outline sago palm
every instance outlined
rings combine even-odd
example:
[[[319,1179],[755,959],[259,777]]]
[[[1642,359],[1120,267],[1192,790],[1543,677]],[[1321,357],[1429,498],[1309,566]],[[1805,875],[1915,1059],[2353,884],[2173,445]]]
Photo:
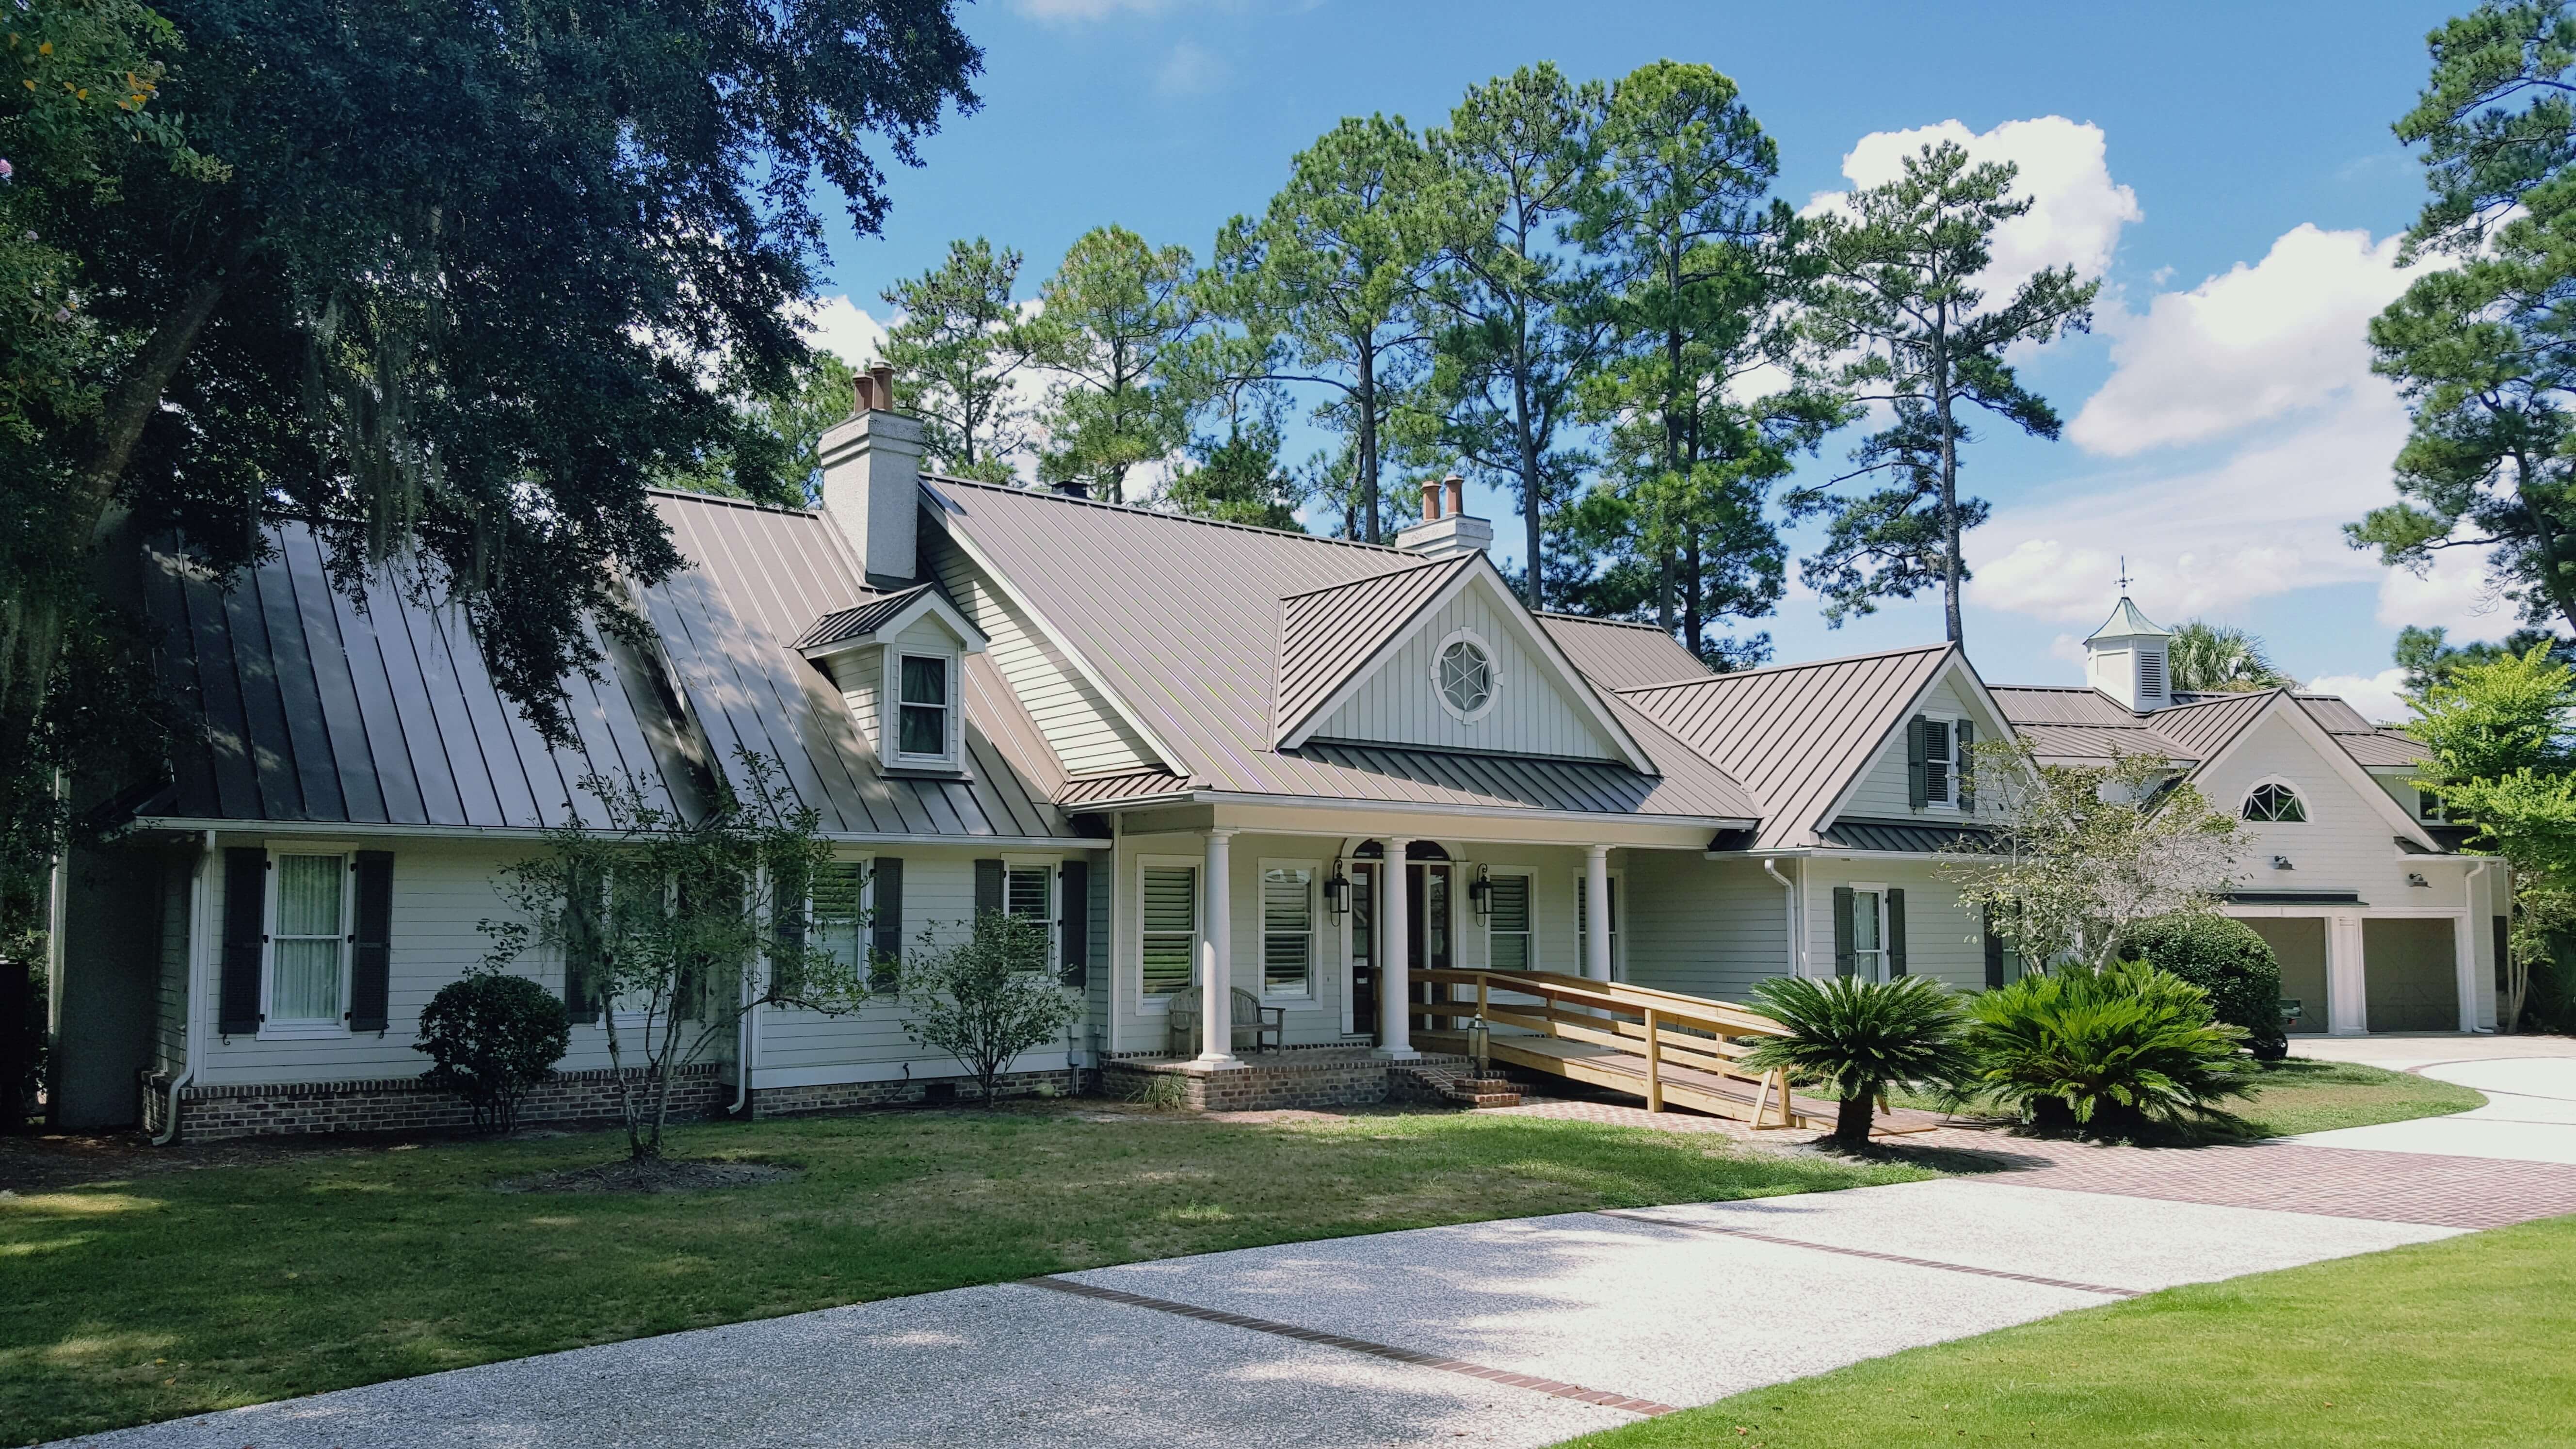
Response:
[[[2205,991],[2165,970],[2141,963],[2117,963],[2099,970],[2071,964],[1972,997],[1966,1043],[1979,1062],[1976,1081],[1993,1096],[2045,1126],[2114,1129],[2150,1120],[2169,1122],[2209,1113],[2224,1099],[2248,1094],[2247,1062],[2238,1054],[2247,1032],[2215,1021]]]
[[[1881,983],[1848,976],[1820,980],[1796,977],[1773,978],[1758,985],[1753,994],[1759,1007],[1787,1028],[1788,1036],[1764,1039],[1743,1061],[1755,1071],[1784,1069],[1791,1082],[1840,1098],[1833,1140],[1854,1149],[1866,1145],[1875,1098],[1891,1083],[1916,1083],[1945,1087],[1962,1079],[1973,1067],[1960,1042],[1965,1017],[1959,1001],[1932,979],[1907,976]]]

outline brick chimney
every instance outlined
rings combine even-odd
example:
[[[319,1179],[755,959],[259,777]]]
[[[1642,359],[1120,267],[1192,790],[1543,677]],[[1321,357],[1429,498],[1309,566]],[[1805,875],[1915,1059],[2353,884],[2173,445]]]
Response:
[[[825,431],[819,446],[822,474],[822,511],[837,525],[863,563],[868,584],[879,587],[901,587],[917,582],[919,486],[925,435],[919,420],[895,411],[892,367],[880,364],[855,379],[852,415]]]
[[[1396,547],[1430,558],[1451,558],[1463,553],[1487,551],[1493,538],[1493,529],[1489,521],[1465,515],[1463,508],[1463,478],[1453,473],[1444,479],[1424,484],[1423,520],[1397,533]]]

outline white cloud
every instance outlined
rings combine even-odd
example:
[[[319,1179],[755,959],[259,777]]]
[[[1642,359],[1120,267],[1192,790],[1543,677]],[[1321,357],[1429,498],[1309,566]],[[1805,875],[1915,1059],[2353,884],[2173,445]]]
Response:
[[[2392,667],[2372,675],[2327,675],[2311,680],[2303,687],[2309,691],[2339,695],[2351,704],[2366,718],[2374,722],[2398,722],[2411,717],[2411,710],[2403,698],[2404,670]]]
[[[837,355],[854,367],[863,368],[880,357],[887,327],[844,294],[819,299],[801,320],[801,326],[809,345]]]
[[[2081,666],[2088,662],[2089,652],[2083,640],[2073,633],[2059,633],[2052,639],[2048,652],[2051,658]]]
[[[1911,130],[1869,133],[1843,158],[1842,173],[1859,189],[1899,179],[1905,159],[1942,140],[1958,143],[1978,162],[2007,161],[2018,167],[2013,194],[2034,200],[2031,210],[1995,231],[1992,261],[1980,278],[1989,298],[2000,301],[2025,278],[2046,267],[2073,266],[2081,277],[2098,276],[2106,268],[2123,225],[2144,219],[2133,189],[2113,182],[2107,168],[2105,134],[2096,126],[2051,116],[2005,122],[1980,135],[1955,119]],[[1847,192],[1818,193],[1805,210],[1810,215],[1842,206]]]
[[[1176,44],[1156,73],[1155,90],[1166,97],[1206,94],[1218,88],[1228,76],[1230,69],[1220,57],[1194,42],[1185,40]]]
[[[2501,597],[2488,576],[2489,549],[2474,545],[2437,551],[2432,566],[2422,578],[2405,569],[2387,569],[2380,586],[2376,616],[2379,623],[2390,626],[2438,626],[2447,630],[2451,643],[2501,639],[2520,624],[2515,608]]]
[[[2112,337],[2113,373],[2070,423],[2066,436],[2090,453],[2127,457],[2154,447],[2206,440],[2366,389],[2388,392],[2390,384],[2370,374],[2367,322],[2403,291],[2414,273],[2396,267],[2397,236],[2374,244],[2366,231],[2328,232],[2305,223],[2278,238],[2262,261],[2209,278],[2190,291],[2155,296],[2144,315],[2115,311],[2102,320]]]
[[[1969,598],[1980,605],[2088,627],[2107,612],[2123,557],[2135,581],[2132,593],[2149,616],[2161,620],[2225,613],[2252,600],[2320,584],[2382,582],[2385,571],[2374,555],[2347,547],[2340,526],[2390,498],[2389,465],[2406,433],[2408,419],[2392,393],[2382,389],[2357,392],[2305,423],[2205,468],[2164,475],[2129,474],[2102,480],[2092,489],[2003,508],[1966,541],[1972,570]]]

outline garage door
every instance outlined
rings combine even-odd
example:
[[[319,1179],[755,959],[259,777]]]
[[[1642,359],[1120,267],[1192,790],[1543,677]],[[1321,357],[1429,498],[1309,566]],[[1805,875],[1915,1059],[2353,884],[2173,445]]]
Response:
[[[2366,919],[2363,923],[2367,1029],[2371,1031],[2457,1031],[2460,1017],[2457,989],[2455,925],[2449,918]]]
[[[2282,999],[2298,1003],[2299,1014],[2290,1020],[2286,1029],[2293,1034],[2322,1034],[2328,1030],[2327,993],[2327,920],[2321,917],[2251,918],[2243,922],[2266,940],[2280,961]]]

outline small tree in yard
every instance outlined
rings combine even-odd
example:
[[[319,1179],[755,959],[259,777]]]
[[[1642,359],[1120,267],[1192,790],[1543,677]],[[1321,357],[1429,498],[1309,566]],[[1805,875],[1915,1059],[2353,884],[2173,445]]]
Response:
[[[1962,841],[1941,871],[2034,970],[2068,958],[2101,967],[2117,960],[2137,925],[2152,918],[2213,912],[2233,886],[2235,864],[2248,845],[2244,827],[2232,816],[2213,810],[2193,786],[2175,781],[2173,764],[2155,757],[2117,756],[2105,768],[2042,764],[2018,741],[1981,742],[1975,749],[1979,792],[1999,807],[1987,841]]]
[[[1758,1005],[1788,1029],[1788,1036],[1764,1039],[1741,1062],[1756,1072],[1783,1068],[1791,1084],[1817,1087],[1840,1098],[1832,1141],[1848,1149],[1866,1148],[1876,1097],[1893,1083],[1909,1083],[1948,1089],[1965,1080],[1974,1066],[1959,1042],[1965,1019],[1959,1000],[1930,978],[1905,976],[1882,982],[1849,976],[1821,979],[1783,977],[1763,980],[1752,993]]]
[[[909,1014],[905,1031],[916,1041],[953,1055],[974,1077],[986,1105],[995,1102],[999,1075],[1021,1053],[1050,1042],[1079,1016],[1079,1005],[1044,968],[1048,958],[1046,923],[1030,917],[988,912],[976,921],[970,939],[945,946],[934,945],[928,933],[902,971],[902,997]]]
[[[423,1079],[433,1089],[453,1092],[468,1100],[476,1129],[507,1134],[515,1129],[520,1101],[527,1090],[553,1077],[553,1067],[569,1048],[569,1028],[563,1000],[531,979],[476,970],[440,988],[422,1012],[417,1049],[435,1062]]]
[[[789,1006],[830,1014],[846,1013],[866,998],[865,966],[814,944],[820,928],[857,922],[825,919],[837,894],[810,888],[833,854],[815,812],[787,795],[777,763],[746,751],[738,756],[738,787],[720,782],[709,805],[693,815],[657,801],[634,778],[593,775],[579,782],[600,820],[549,829],[544,852],[504,868],[501,889],[520,919],[480,923],[492,946],[485,964],[500,971],[534,948],[550,948],[565,963],[568,1010],[576,1020],[602,1019],[631,1151],[637,1159],[659,1157],[675,1075],[732,1035],[745,1012],[759,1005]]]

